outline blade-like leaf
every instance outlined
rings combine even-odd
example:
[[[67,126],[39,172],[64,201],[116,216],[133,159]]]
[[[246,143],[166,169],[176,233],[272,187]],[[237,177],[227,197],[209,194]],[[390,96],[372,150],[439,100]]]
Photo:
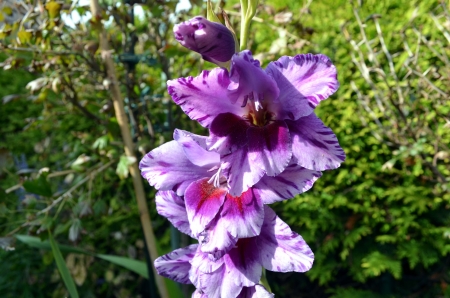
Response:
[[[91,255],[102,259],[123,267],[138,274],[144,278],[148,278],[148,274],[147,267],[146,263],[141,261],[119,256],[110,255],[102,254],[95,254],[85,250],[78,248],[73,247],[66,245],[57,244],[60,250],[64,252],[71,253],[77,253]],[[42,249],[52,249],[49,241],[41,241],[40,238],[26,235],[16,235],[15,237],[20,241],[30,246]]]
[[[49,231],[49,240],[55,260],[56,263],[60,274],[69,293],[72,298],[79,298],[79,296],[73,279],[68,269],[60,250],[51,233]]]
[[[145,278],[148,278],[148,274],[147,265],[145,262],[124,257],[111,255],[99,254],[95,254],[85,250],[78,248],[72,247],[67,245],[57,244],[61,252],[72,253],[77,253],[91,255],[100,258],[104,260],[123,267]],[[15,235],[16,239],[32,247],[51,250],[51,245],[49,241],[42,241],[40,238],[26,235]],[[168,289],[170,297],[183,297],[181,290],[178,286],[177,283],[169,279],[165,279],[166,286]],[[160,248],[158,251],[161,253]]]
[[[15,235],[16,239],[28,245],[36,248],[45,249],[51,250],[52,249],[50,244],[49,241],[42,241],[40,238],[26,235]],[[93,253],[74,247],[66,245],[58,244],[59,249],[63,252],[68,253],[80,253],[82,254],[93,255]]]
[[[114,264],[121,266],[142,276],[146,278],[148,278],[148,273],[146,263],[141,261],[136,260],[124,257],[111,255],[97,254],[95,256],[102,259],[106,260]]]

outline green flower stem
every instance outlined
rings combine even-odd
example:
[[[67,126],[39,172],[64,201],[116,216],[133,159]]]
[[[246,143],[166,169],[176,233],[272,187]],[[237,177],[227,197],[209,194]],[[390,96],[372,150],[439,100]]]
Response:
[[[262,275],[260,281],[261,284],[265,287],[268,292],[272,292],[268,281],[266,275],[266,269],[263,268]]]
[[[241,51],[247,49],[247,45],[249,34],[250,24],[253,17],[255,15],[258,2],[258,0],[242,0],[240,1],[241,5],[241,19],[240,42],[240,49]]]
[[[241,22],[240,41],[240,49],[241,51],[246,49],[247,48],[247,44],[250,26],[250,21],[247,20],[243,14]]]

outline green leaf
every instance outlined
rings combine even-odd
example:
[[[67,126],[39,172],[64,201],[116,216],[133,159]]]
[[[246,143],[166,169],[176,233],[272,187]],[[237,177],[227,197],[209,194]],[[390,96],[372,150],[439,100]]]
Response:
[[[148,278],[148,272],[146,263],[142,261],[137,260],[119,256],[100,254],[96,254],[96,258],[97,257],[123,267],[138,274],[143,277]]]
[[[68,269],[60,250],[51,233],[49,231],[49,239],[52,250],[58,269],[66,287],[69,293],[72,298],[78,298],[79,296],[73,279]]]
[[[65,245],[57,244],[60,250],[66,252],[78,253],[92,255],[99,258],[114,264],[125,268],[145,278],[148,278],[148,270],[147,265],[145,262],[124,257],[111,255],[101,254],[94,254],[90,252],[77,248]],[[16,235],[15,237],[20,241],[33,247],[44,249],[51,249],[50,241],[42,241],[37,237],[30,236],[24,235]],[[169,297],[182,297],[183,295],[180,289],[175,282],[169,279],[165,278],[164,280],[167,288],[169,292]]]
[[[23,184],[23,186],[27,192],[47,197],[51,197],[52,195],[51,185],[50,184],[42,174],[38,179],[26,181]]]
[[[51,1],[46,3],[45,8],[47,9],[50,19],[58,18],[60,16],[60,12],[62,8],[62,4],[58,2],[54,1]]]
[[[102,150],[106,148],[108,144],[109,138],[107,135],[105,135],[100,137],[94,142],[95,143],[91,146],[95,149],[97,149]]]
[[[29,31],[22,30],[17,33],[17,36],[21,43],[26,43],[30,42],[33,35],[31,35],[33,34]]]
[[[16,239],[32,247],[49,250],[51,249],[51,245],[50,245],[49,241],[42,241],[40,238],[32,236],[24,235],[15,235]],[[90,255],[94,255],[92,253],[78,248],[66,245],[58,244],[59,249],[63,252],[68,253],[78,253]]]
[[[135,157],[122,155],[118,164],[116,170],[117,175],[122,179],[124,179],[128,177],[129,171],[129,166],[136,162],[136,158]]]
[[[117,265],[121,266],[131,271],[132,271],[145,278],[148,278],[147,266],[145,262],[137,260],[124,257],[111,255],[101,254],[94,254],[88,251],[66,245],[57,244],[60,250],[69,253],[77,253],[91,255],[110,262]],[[30,236],[26,235],[16,235],[15,237],[20,241],[30,246],[42,249],[52,249],[51,243],[48,241],[42,241],[37,237]],[[181,297],[176,295],[170,297]]]
[[[366,257],[362,259],[361,267],[364,268],[363,270],[366,276],[378,276],[382,273],[387,270],[395,277],[393,278],[399,279],[401,276],[402,269],[400,261],[391,258],[383,254],[378,251],[374,251]]]
[[[207,3],[207,19],[212,22],[214,22],[221,23],[219,19],[215,13],[214,12],[211,2],[211,0],[208,0]]]

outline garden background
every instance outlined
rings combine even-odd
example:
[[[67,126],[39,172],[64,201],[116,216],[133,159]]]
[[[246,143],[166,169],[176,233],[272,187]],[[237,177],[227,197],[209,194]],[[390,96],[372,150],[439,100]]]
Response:
[[[100,1],[102,11],[92,18],[89,2],[2,1],[0,5],[0,238],[0,291],[2,297],[64,297],[76,291],[80,297],[158,297],[158,282],[151,269],[148,243],[155,246],[158,256],[193,242],[173,228],[167,220],[156,213],[154,202],[155,190],[133,172],[133,166],[146,152],[172,139],[173,128],[178,128],[204,134],[205,130],[185,116],[171,101],[165,86],[167,79],[197,74],[214,66],[179,45],[172,36],[173,25],[196,15],[206,15],[206,3],[200,0],[183,1],[129,1]],[[307,240],[315,255],[314,267],[307,273],[267,273],[267,279],[276,297],[450,297],[450,100],[450,13],[447,1],[415,1],[271,0],[261,2],[251,28],[249,47],[264,66],[282,56],[309,52],[327,54],[336,66],[341,86],[337,93],[319,105],[315,112],[336,134],[348,157],[339,169],[324,173],[311,190],[287,201],[273,205],[278,215]],[[223,7],[237,33],[240,19],[238,0],[213,2],[216,13]],[[170,298],[188,297],[194,288],[164,280]],[[145,194],[141,201],[136,177],[143,181]],[[123,114],[117,113],[116,100],[124,101]],[[154,233],[156,239],[145,241],[150,232]],[[149,211],[150,221],[145,219],[145,209]]]

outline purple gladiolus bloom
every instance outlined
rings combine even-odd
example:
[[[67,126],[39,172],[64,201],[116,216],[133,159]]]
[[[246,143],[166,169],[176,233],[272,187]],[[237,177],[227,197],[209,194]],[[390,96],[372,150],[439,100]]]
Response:
[[[251,297],[256,298],[271,297],[269,293],[259,285],[262,269],[279,272],[307,272],[312,266],[314,258],[313,253],[301,236],[291,230],[288,225],[279,218],[271,208],[265,206],[263,223],[260,234],[256,237],[239,239],[235,246],[220,258],[216,259],[205,253],[200,249],[202,245],[192,245],[174,251],[155,260],[155,267],[159,274],[182,283],[193,283],[197,289],[194,297],[200,297],[217,298],[221,297],[232,298],[237,297],[244,298]]]
[[[307,54],[293,57],[282,56],[278,61],[269,63],[265,70],[260,67],[260,63],[252,57],[250,51],[243,51],[234,55],[232,59],[230,72],[222,68],[216,68],[211,71],[204,71],[197,77],[180,78],[168,81],[168,90],[173,99],[191,119],[197,120],[202,126],[209,128],[210,134],[206,147],[219,153],[224,169],[228,174],[229,194],[240,195],[258,182],[264,176],[277,176],[293,163],[310,170],[320,171],[337,168],[345,160],[345,154],[331,129],[325,126],[321,120],[313,113],[317,105],[336,91],[339,86],[336,69],[327,56]]]
[[[176,39],[185,47],[201,54],[204,60],[218,64],[229,61],[235,52],[235,40],[230,30],[222,24],[209,21],[203,17],[197,16],[190,20],[174,26],[174,34]]]
[[[198,239],[202,242],[201,250],[206,253],[214,254],[215,258],[219,258],[236,245],[237,241],[241,238],[253,237],[259,235],[264,218],[264,205],[290,198],[311,188],[314,182],[321,176],[321,172],[303,168],[295,164],[288,166],[283,173],[275,177],[264,176],[257,184],[238,196],[233,196],[228,192],[227,175],[226,171],[221,168],[220,157],[218,153],[206,150],[206,137],[199,136],[177,129],[174,134],[175,141],[169,142],[155,149],[146,155],[139,164],[143,177],[147,179],[151,185],[160,190],[156,197],[157,209],[160,214],[166,217],[181,231]]]
[[[243,287],[241,292],[240,293],[237,297],[238,298],[272,298],[275,296],[274,295],[270,293],[261,285],[254,285],[256,286],[248,287]],[[201,291],[197,290],[193,293],[192,298],[209,298],[209,296]]]

